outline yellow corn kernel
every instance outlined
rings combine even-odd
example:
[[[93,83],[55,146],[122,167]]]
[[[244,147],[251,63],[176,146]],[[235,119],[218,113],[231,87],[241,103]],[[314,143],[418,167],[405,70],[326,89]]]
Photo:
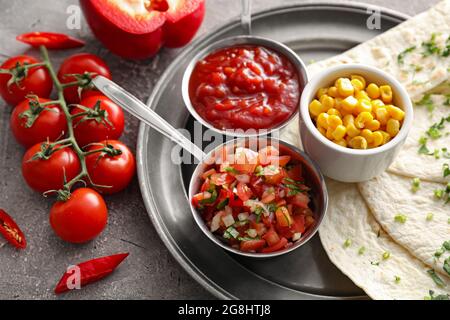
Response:
[[[369,114],[372,110],[372,106],[370,102],[370,100],[363,99],[359,99],[361,100],[358,100],[358,103],[355,110],[353,111],[357,114],[359,114],[363,112],[368,112]]]
[[[382,99],[384,103],[391,103],[392,101],[392,90],[390,86],[388,85],[383,85],[378,88],[380,89],[381,99]]]
[[[386,124],[390,117],[389,118],[389,113],[385,107],[380,107],[375,111],[376,118],[380,123],[382,125],[386,125]]]
[[[375,131],[379,129],[381,125],[379,121],[374,119],[374,120],[369,121],[365,123],[365,128],[366,128],[372,131]]]
[[[346,133],[346,127],[342,125],[338,125],[335,129],[332,134],[335,140],[342,140],[344,137]]]
[[[337,87],[333,86],[332,86],[328,88],[327,93],[328,95],[332,97],[337,98],[339,94],[338,91]]]
[[[339,111],[342,107],[342,103],[343,99],[338,97],[338,98],[333,99],[335,100],[335,104],[334,108],[338,109]]]
[[[316,99],[315,99],[310,103],[309,107],[309,111],[313,117],[316,117],[322,112],[323,108],[321,103]]]
[[[367,149],[368,145],[368,144],[365,138],[361,136],[357,136],[353,138],[352,138],[349,143],[349,146],[355,149]]]
[[[334,130],[331,128],[329,126],[326,132],[326,135],[325,135],[327,139],[331,140],[335,139],[334,138],[332,134]]]
[[[373,134],[371,130],[367,129],[363,129],[360,134],[360,136],[361,136],[368,142],[366,143],[371,143],[373,140]]]
[[[364,89],[364,86],[362,82],[358,79],[353,79],[350,81],[355,91],[356,92],[360,91]]]
[[[354,111],[358,103],[358,101],[355,97],[351,96],[349,96],[347,97],[341,101],[342,109],[349,112],[353,112]]]
[[[334,141],[333,142],[343,147],[347,147],[347,141],[343,139]]]
[[[374,99],[376,100],[371,100],[372,107],[372,111],[375,112],[376,112],[377,109],[381,107],[384,107],[385,105],[382,100],[378,99]]]
[[[391,137],[390,134],[384,131],[380,130],[379,130],[375,132],[379,132],[383,137],[383,141],[382,144],[385,144],[390,141]]]
[[[388,132],[390,136],[393,137],[397,135],[400,129],[400,122],[397,120],[393,119],[389,119],[387,122],[386,127],[387,134]]]
[[[343,117],[343,123],[346,127],[349,124],[354,124],[354,120],[355,120],[353,115],[352,114],[348,114]]]
[[[331,97],[326,94],[324,94],[320,99],[320,101],[322,104],[324,111],[326,111],[330,109],[330,108],[334,108],[335,104],[335,100]]]
[[[377,99],[379,98],[381,93],[380,94],[380,89],[377,84],[371,83],[367,86],[366,91],[368,95],[371,99]]]
[[[401,121],[404,119],[405,113],[403,110],[395,106],[391,105],[387,105],[386,108],[391,118],[395,119],[396,120]]]
[[[336,82],[336,86],[338,90],[339,95],[343,96],[341,97],[346,97],[350,96],[354,94],[354,88],[348,78],[339,78]]]
[[[317,99],[319,99],[325,94],[327,94],[328,88],[319,88],[316,94]]]
[[[359,135],[360,134],[360,130],[358,128],[357,129],[353,123],[350,123],[346,125],[346,129],[348,137],[352,138]]]
[[[330,115],[327,120],[328,128],[332,128],[334,130],[338,125],[342,125],[342,121],[340,117],[336,115]]]
[[[379,131],[374,131],[372,135],[373,140],[372,141],[372,145],[373,147],[377,147],[383,144],[384,138],[381,132]]]
[[[373,120],[373,117],[371,113],[369,112],[362,112],[356,117],[355,122],[355,127],[360,129],[364,128],[365,124],[366,123]]]
[[[370,97],[368,95],[366,91],[362,90],[360,91],[359,91],[355,94],[355,98],[358,100],[363,99],[369,100],[370,102]]]
[[[327,121],[329,117],[330,116],[326,113],[320,113],[318,117],[317,118],[316,122],[318,127],[321,127],[327,129],[328,127]]]
[[[322,135],[326,137],[326,132],[327,130],[325,128],[321,127],[317,127],[319,131]]]
[[[362,89],[358,89],[360,90],[363,90],[366,86],[366,81],[364,77],[360,75],[351,75],[351,80],[358,80],[360,81],[362,85]]]
[[[340,112],[338,112],[340,111],[334,108],[331,108],[326,112],[330,115],[336,115],[340,117],[342,117]]]

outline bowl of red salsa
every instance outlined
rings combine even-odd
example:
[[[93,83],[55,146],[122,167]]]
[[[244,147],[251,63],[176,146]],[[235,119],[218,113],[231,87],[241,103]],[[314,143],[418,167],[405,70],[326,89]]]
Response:
[[[189,191],[192,212],[197,223],[204,233],[214,242],[223,248],[237,254],[252,257],[273,257],[292,251],[307,242],[316,233],[326,211],[327,203],[327,192],[323,177],[315,165],[306,154],[286,143],[273,139],[268,143],[260,143],[263,139],[244,140],[232,140],[219,150],[215,150],[209,158],[195,170]]]
[[[221,40],[200,51],[192,60],[185,71],[182,84],[182,93],[185,104],[195,119],[208,128],[222,134],[240,137],[246,137],[264,134],[280,129],[293,119],[298,112],[301,93],[307,82],[306,67],[300,58],[288,47],[276,41],[252,36],[239,36]]]

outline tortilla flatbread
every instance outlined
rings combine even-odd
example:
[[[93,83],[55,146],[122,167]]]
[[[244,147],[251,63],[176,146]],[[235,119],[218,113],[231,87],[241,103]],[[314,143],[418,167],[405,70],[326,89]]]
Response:
[[[445,183],[450,181],[450,176],[446,177],[443,176],[443,165],[450,162],[450,106],[445,104],[449,103],[448,98],[442,95],[430,95],[429,100],[432,104],[433,110],[431,113],[426,106],[416,106],[413,125],[406,141],[399,154],[396,158],[393,164],[389,167],[388,171],[405,176],[412,177],[417,177],[423,180]],[[426,133],[433,125],[440,123],[443,118],[443,128],[438,130],[440,137],[435,139]],[[420,138],[426,138],[426,148],[422,153],[418,153],[421,148]],[[436,157],[433,153],[436,152]]]
[[[385,172],[381,175],[358,185],[362,195],[375,218],[387,233],[399,244],[408,250],[416,257],[442,274],[450,278],[450,274],[443,270],[443,261],[450,256],[450,250],[445,251],[440,258],[436,259],[434,255],[442,246],[445,241],[450,241],[450,205],[441,199],[435,199],[434,190],[445,188],[443,184],[428,182],[421,182],[419,190],[414,193],[411,189],[411,178]],[[402,215],[407,219],[403,223],[395,218]]]
[[[358,286],[361,287],[372,299],[424,299],[428,294],[429,290],[433,290],[438,294],[450,294],[450,280],[442,277],[445,287],[438,287],[427,272],[430,268],[414,257],[406,250],[390,238],[382,229],[370,212],[359,193],[355,184],[346,184],[330,180],[326,180],[330,196],[330,201],[327,214],[320,228],[320,239],[332,262]],[[383,254],[389,255],[388,259],[383,259]]]

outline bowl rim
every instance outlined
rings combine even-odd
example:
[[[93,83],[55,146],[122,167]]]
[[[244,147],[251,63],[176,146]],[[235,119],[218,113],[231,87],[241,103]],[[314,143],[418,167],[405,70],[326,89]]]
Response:
[[[271,137],[272,138],[266,138],[275,141],[297,154],[312,168],[312,173],[316,176],[318,181],[319,181],[318,190],[321,190],[321,203],[322,209],[318,214],[316,222],[314,225],[312,230],[303,238],[288,248],[283,250],[269,253],[257,253],[245,252],[234,248],[220,241],[216,235],[211,232],[197,210],[193,205],[191,200],[193,195],[199,191],[194,189],[194,179],[199,178],[205,160],[210,158],[215,151],[226,145],[233,145],[235,146],[246,139],[267,139],[264,137],[247,137],[245,138],[236,138],[218,146],[209,152],[201,163],[197,165],[190,180],[188,199],[191,212],[197,225],[209,239],[222,248],[232,253],[242,256],[261,259],[262,258],[270,258],[280,256],[291,252],[299,248],[311,240],[318,230],[326,215],[329,201],[328,192],[325,179],[317,164],[304,152],[298,148],[282,140]]]
[[[394,77],[381,69],[366,64],[351,63],[353,64],[344,64],[328,68],[315,75],[308,83],[304,89],[300,101],[300,121],[304,123],[311,134],[322,143],[328,147],[338,152],[356,156],[365,156],[383,153],[394,148],[400,143],[405,140],[412,126],[414,114],[411,99],[408,93],[402,84]],[[344,147],[334,143],[323,136],[315,126],[309,113],[310,96],[315,96],[315,92],[319,89],[319,83],[325,78],[334,73],[338,73],[337,77],[353,74],[358,74],[362,71],[364,73],[370,73],[384,79],[393,89],[393,93],[398,95],[401,102],[399,106],[405,111],[405,118],[399,132],[394,138],[384,145],[370,149],[361,150]]]
[[[308,71],[306,65],[300,57],[290,48],[284,44],[278,41],[263,37],[248,35],[238,35],[229,37],[213,42],[198,52],[190,61],[183,74],[181,88],[184,104],[192,116],[205,127],[217,133],[228,136],[238,138],[255,137],[267,135],[275,131],[280,130],[293,121],[299,112],[302,93],[309,81]],[[210,54],[214,52],[227,47],[239,46],[242,45],[252,45],[265,47],[275,51],[281,54],[289,60],[296,69],[299,80],[301,86],[299,90],[299,101],[297,107],[290,117],[277,126],[269,129],[255,129],[256,133],[247,133],[235,132],[240,129],[227,129],[223,130],[215,127],[199,115],[192,104],[189,93],[189,84],[192,73],[198,61]]]

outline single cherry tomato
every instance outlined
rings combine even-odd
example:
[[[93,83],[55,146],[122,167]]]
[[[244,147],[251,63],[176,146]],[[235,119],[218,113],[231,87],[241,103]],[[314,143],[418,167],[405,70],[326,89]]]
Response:
[[[101,195],[94,190],[89,188],[79,188],[70,194],[69,198],[65,201],[60,200],[54,203],[50,211],[50,224],[57,235],[62,239],[68,242],[75,243],[81,243],[89,241],[96,237],[102,232],[106,225],[108,217],[108,211],[105,202]]]
[[[73,121],[74,127],[74,133],[78,143],[81,146],[85,146],[88,144],[105,140],[117,140],[122,134],[124,127],[124,115],[121,108],[107,97],[102,95],[95,95],[82,100],[79,104],[89,109],[86,111],[79,107],[75,107],[70,113],[74,116],[83,113],[88,112],[88,114],[82,115],[75,117]]]
[[[118,192],[127,187],[134,175],[135,171],[135,160],[133,155],[126,145],[119,141],[113,140],[100,142],[100,146],[96,144],[89,147],[86,151],[90,152],[104,148],[106,151],[91,154],[86,157],[86,164],[89,175],[93,183],[97,185],[109,186],[109,188],[98,188],[99,192],[105,194],[110,194]]]
[[[40,106],[39,103],[45,103],[51,100],[39,98],[37,100],[27,99],[18,104],[14,109],[10,118],[10,125],[13,135],[19,143],[26,147],[30,147],[38,143],[46,141],[54,141],[63,136],[66,131],[67,133],[67,123],[65,115],[58,105],[52,105]]]
[[[42,98],[49,98],[53,86],[53,82],[47,69],[42,66],[30,68],[25,74],[23,67],[26,64],[32,64],[39,63],[40,61],[30,56],[22,55],[20,56],[13,57],[5,61],[0,67],[2,69],[15,70],[14,73],[18,73],[19,79],[21,74],[24,77],[16,83],[11,83],[8,87],[8,83],[11,79],[11,74],[5,73],[0,73],[0,94],[7,103],[14,106],[23,101],[28,94],[34,94]]]
[[[58,150],[59,146],[52,148],[49,147],[48,143],[39,143],[28,149],[22,160],[22,174],[27,184],[33,189],[38,192],[43,192],[51,190],[57,190],[63,188],[64,180],[69,181],[75,177],[80,172],[81,168],[79,159],[74,151],[69,146]]]
[[[97,91],[89,80],[94,76],[101,75],[111,80],[111,72],[105,61],[96,55],[87,53],[80,53],[71,56],[64,60],[58,72],[58,78],[61,83],[69,83],[77,80],[73,74],[77,74],[81,76],[86,80],[86,84],[81,87],[81,97],[83,98],[86,93],[90,91]],[[80,102],[79,86],[72,86],[64,89],[64,97],[69,104],[74,104]],[[92,76],[85,75],[86,73]]]

